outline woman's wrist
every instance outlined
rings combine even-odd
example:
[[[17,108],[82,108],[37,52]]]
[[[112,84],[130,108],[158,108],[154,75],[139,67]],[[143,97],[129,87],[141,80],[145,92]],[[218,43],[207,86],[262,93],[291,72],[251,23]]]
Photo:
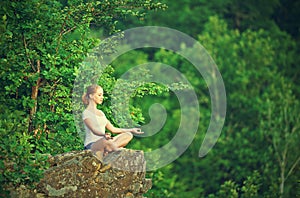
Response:
[[[120,132],[121,130],[121,133],[132,132],[132,128],[121,128]]]

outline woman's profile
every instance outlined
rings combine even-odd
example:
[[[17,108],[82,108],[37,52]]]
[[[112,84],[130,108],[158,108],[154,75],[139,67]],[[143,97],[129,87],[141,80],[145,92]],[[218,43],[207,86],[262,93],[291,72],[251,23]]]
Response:
[[[130,142],[133,137],[132,133],[137,134],[143,134],[139,128],[130,128],[126,129],[122,128],[118,128],[112,125],[105,115],[101,110],[97,109],[97,104],[102,104],[103,100],[103,95],[104,93],[102,87],[94,84],[87,87],[86,92],[82,97],[82,100],[86,107],[82,114],[82,118],[84,123],[85,132],[84,149],[90,149],[94,153],[101,159],[105,153],[115,151],[125,146]],[[106,129],[113,133],[118,135],[111,137],[110,133],[106,133],[105,130]]]

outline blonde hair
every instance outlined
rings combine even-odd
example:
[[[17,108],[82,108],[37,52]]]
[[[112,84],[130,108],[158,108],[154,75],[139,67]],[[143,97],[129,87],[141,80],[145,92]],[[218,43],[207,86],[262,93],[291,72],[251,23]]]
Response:
[[[99,88],[103,88],[102,87],[96,84],[95,84],[88,86],[86,89],[86,94],[85,92],[82,96],[82,100],[85,105],[88,105],[89,103],[89,95],[92,94],[96,93],[96,92]]]

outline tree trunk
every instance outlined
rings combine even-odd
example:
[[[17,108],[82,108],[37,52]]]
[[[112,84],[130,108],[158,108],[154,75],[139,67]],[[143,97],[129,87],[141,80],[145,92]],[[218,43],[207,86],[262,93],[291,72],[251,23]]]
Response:
[[[32,123],[35,113],[36,115],[37,107],[38,102],[37,104],[38,93],[41,82],[41,78],[39,77],[36,82],[34,86],[32,86],[32,88],[31,99],[34,100],[34,106],[31,108],[30,113],[29,121],[28,132],[30,132],[34,130],[33,123]],[[37,72],[36,70],[37,75],[40,75],[40,66],[41,68],[40,60],[37,60]]]
[[[283,167],[281,170],[281,176],[280,191],[280,197],[283,197],[284,189],[285,180],[285,176],[284,171],[285,171]]]
[[[280,189],[280,197],[282,198],[284,193],[284,187],[286,178],[285,175],[287,160],[286,162],[287,149],[287,145],[285,145],[285,148],[282,155],[282,160],[280,166],[281,173],[280,178],[281,176]]]

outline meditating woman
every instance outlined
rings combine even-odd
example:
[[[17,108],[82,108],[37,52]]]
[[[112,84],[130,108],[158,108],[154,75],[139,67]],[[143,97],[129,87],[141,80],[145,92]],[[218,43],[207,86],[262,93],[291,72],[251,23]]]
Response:
[[[118,128],[112,125],[105,115],[101,110],[97,109],[97,104],[102,104],[103,100],[103,90],[101,86],[97,85],[91,85],[87,87],[86,93],[82,97],[83,103],[87,105],[85,110],[83,112],[82,116],[84,124],[86,134],[84,144],[84,148],[92,150],[98,157],[102,159],[104,153],[115,151],[122,147],[126,146],[132,139],[134,134],[143,134],[139,128],[130,128],[126,129],[122,128]],[[119,134],[113,137],[112,137],[110,133],[106,133],[104,129],[107,129],[113,133]]]

